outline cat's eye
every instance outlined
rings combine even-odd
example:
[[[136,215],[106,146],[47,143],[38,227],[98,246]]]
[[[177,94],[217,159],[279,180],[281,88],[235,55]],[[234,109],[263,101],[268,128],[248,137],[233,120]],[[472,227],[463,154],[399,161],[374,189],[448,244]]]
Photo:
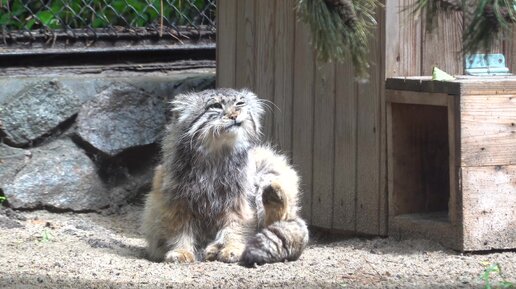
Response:
[[[213,103],[207,106],[209,107],[206,108],[207,110],[212,109],[223,109],[223,107],[221,103],[220,103],[217,102]]]
[[[241,106],[245,105],[245,102],[243,101],[239,101],[234,104],[237,106]]]

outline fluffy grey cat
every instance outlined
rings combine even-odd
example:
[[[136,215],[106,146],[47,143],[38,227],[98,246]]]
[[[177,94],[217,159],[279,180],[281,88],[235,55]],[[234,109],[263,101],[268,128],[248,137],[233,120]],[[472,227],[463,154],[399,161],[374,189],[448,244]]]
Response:
[[[142,227],[148,243],[148,255],[153,260],[171,262],[192,262],[196,260],[216,260],[224,262],[241,262],[245,265],[259,264],[298,259],[309,240],[306,223],[298,216],[299,178],[297,174],[284,158],[269,147],[259,143],[263,103],[251,92],[246,90],[218,89],[188,94],[178,95],[172,103],[173,117],[162,145],[162,163],[156,169],[152,189],[146,200]]]

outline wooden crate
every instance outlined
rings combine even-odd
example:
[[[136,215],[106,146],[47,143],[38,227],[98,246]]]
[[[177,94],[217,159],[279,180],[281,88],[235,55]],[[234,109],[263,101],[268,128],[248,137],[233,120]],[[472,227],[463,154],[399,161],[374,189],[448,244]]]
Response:
[[[414,236],[423,236],[439,241],[443,244],[460,251],[474,251],[496,249],[516,249],[516,77],[498,77],[482,78],[466,77],[450,82],[437,82],[425,77],[391,78],[386,83],[388,151],[389,235],[401,237]]]

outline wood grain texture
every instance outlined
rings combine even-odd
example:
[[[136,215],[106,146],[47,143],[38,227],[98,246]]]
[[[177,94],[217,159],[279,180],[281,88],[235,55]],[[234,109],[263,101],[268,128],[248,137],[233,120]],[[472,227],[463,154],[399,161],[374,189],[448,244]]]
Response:
[[[421,75],[431,75],[433,67],[436,66],[450,74],[463,74],[463,59],[461,54],[463,29],[463,20],[462,13],[458,12],[440,12],[436,18],[437,22],[437,26],[430,32],[425,28],[422,29],[422,56]]]
[[[448,99],[449,95],[442,93],[417,92],[402,90],[387,90],[387,101],[396,103],[417,104],[423,105],[444,106],[448,106]]]
[[[260,21],[256,21],[255,56],[255,62],[256,66],[255,75],[255,92],[260,98],[274,102],[274,55],[275,45],[273,36],[275,29],[274,25],[275,19],[275,0],[260,0],[256,7],[255,18]],[[273,135],[274,109],[274,105],[269,105],[271,110],[266,113],[263,122],[263,128],[264,136],[263,140],[268,141],[272,141],[274,137]]]
[[[389,30],[395,29],[399,29],[399,38],[386,38],[387,43],[386,46],[399,44],[399,54],[395,57],[397,64],[397,72],[388,71],[389,75],[393,74],[397,76],[401,76],[420,75],[421,71],[422,57],[421,39],[422,35],[422,30],[421,17],[416,17],[412,15],[409,9],[403,9],[415,3],[415,0],[400,0],[399,3],[400,7],[399,18],[399,24],[387,27],[386,35],[390,35]],[[390,62],[393,56],[389,55],[385,58]],[[389,42],[394,42],[394,44],[389,44]]]
[[[387,77],[391,77],[403,75],[400,68],[401,59],[400,54],[400,40],[401,36],[400,21],[400,15],[401,9],[399,1],[386,1],[385,6],[385,23],[384,27],[385,31],[385,43],[384,41],[385,49],[384,51],[385,55],[385,73]]]
[[[255,86],[255,57],[254,52],[256,31],[255,30],[255,8],[256,0],[237,0],[236,41],[236,67],[235,76],[236,82],[235,84],[236,88],[246,88],[254,90]]]
[[[273,127],[274,143],[277,144],[282,151],[290,155],[292,148],[292,119],[293,109],[292,105],[293,93],[293,79],[294,73],[293,69],[294,61],[294,49],[295,25],[296,19],[294,10],[296,2],[295,0],[285,0],[281,1],[275,1],[276,8],[276,12],[274,40],[275,45],[274,54],[274,103],[279,108],[275,111]]]
[[[510,165],[516,165],[516,95],[465,95],[461,97],[460,110],[461,118],[461,166]]]
[[[313,174],[312,218],[312,224],[319,227],[328,228],[332,228],[332,219],[334,206],[333,201],[334,145],[335,101],[335,64],[323,64],[317,61],[316,66],[315,84],[314,123]]]
[[[386,132],[387,128],[386,123],[386,93],[385,89],[386,67],[386,58],[384,53],[386,50],[386,25],[379,25],[377,35],[379,43],[377,47],[377,59],[378,67],[376,73],[378,74],[379,102],[380,106],[379,117],[379,130],[380,148],[379,171],[379,187],[378,192],[379,196],[378,211],[379,225],[378,234],[382,236],[388,236],[388,201],[387,178],[387,139]],[[384,7],[377,7],[377,18],[379,23],[386,23],[387,16]],[[381,3],[385,6],[387,1],[388,0],[382,0]]]
[[[236,23],[237,15],[236,11],[237,5],[237,0],[219,0],[217,3],[217,7],[216,11],[217,15],[217,53],[216,51],[217,59],[217,64],[216,83],[217,87],[235,87],[236,63]]]
[[[464,222],[463,226],[464,230],[464,246],[463,250],[489,250],[493,248],[500,249],[516,248],[516,166],[486,166],[484,167],[468,167],[462,168]]]
[[[311,224],[312,197],[313,191],[312,185],[313,169],[312,163],[313,159],[313,139],[314,133],[313,129],[314,115],[314,80],[315,68],[314,53],[310,45],[311,38],[309,29],[304,23],[296,22],[295,33],[294,67],[293,108],[292,155],[292,159],[301,176],[301,188],[303,192],[303,196],[301,200],[303,217]]]
[[[351,63],[343,63],[336,66],[335,126],[335,159],[334,182],[334,197],[333,228],[339,230],[356,232],[356,212],[355,207],[356,191],[357,129],[357,94],[356,83],[354,79],[354,71]]]
[[[367,83],[358,83],[357,124],[357,190],[356,213],[356,224],[357,232],[365,234],[379,234],[380,230],[380,218],[384,216],[379,216],[381,178],[380,173],[380,154],[382,147],[380,134],[381,126],[380,121],[382,115],[380,111],[381,107],[381,89],[383,89],[383,77],[381,80],[379,71],[383,53],[379,51],[380,30],[376,29],[374,37],[370,40],[370,63],[372,63],[369,71],[370,77]]]

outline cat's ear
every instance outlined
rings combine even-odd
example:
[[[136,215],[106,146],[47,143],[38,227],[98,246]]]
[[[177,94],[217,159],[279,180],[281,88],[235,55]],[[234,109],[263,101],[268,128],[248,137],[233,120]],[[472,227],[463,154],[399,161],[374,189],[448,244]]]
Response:
[[[180,116],[184,114],[184,113],[187,109],[190,104],[191,106],[191,96],[190,98],[188,94],[180,94],[175,96],[173,100],[170,102],[171,108],[170,108],[174,119],[177,120],[181,117]]]
[[[179,94],[174,97],[174,99],[170,102],[171,106],[171,111],[173,112],[177,112],[184,111],[186,108],[188,104],[188,95],[186,94]]]
[[[251,109],[257,118],[261,118],[265,112],[265,108],[266,106],[264,105],[265,101],[258,98],[258,96],[254,93],[248,89],[244,88],[240,92],[244,97],[249,106],[252,107]]]

